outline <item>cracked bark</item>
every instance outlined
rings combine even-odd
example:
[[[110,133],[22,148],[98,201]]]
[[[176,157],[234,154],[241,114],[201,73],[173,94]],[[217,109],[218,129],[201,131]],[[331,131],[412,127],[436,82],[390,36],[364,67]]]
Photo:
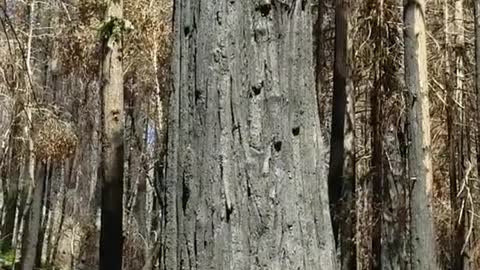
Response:
[[[164,198],[162,246],[160,261],[161,269],[336,269],[333,237],[329,212],[323,140],[320,130],[314,85],[311,1],[253,1],[246,3],[242,1],[179,1],[175,2],[174,92],[171,97],[168,134],[167,171],[165,182],[161,183]]]

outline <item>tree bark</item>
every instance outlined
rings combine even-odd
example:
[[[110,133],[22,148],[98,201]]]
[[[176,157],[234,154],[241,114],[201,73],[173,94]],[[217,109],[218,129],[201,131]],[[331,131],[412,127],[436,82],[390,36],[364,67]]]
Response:
[[[102,185],[100,252],[100,261],[99,270],[120,270],[122,267],[122,246],[123,238],[122,231],[123,207],[122,196],[123,192],[124,156],[124,105],[122,55],[123,9],[123,0],[109,0],[108,5],[105,23],[106,27],[111,27],[111,34],[103,40],[104,56],[102,69],[103,89],[102,103],[103,107],[103,132],[102,173],[103,187]]]
[[[460,270],[464,269],[464,258],[462,252],[465,236],[465,214],[460,211],[461,205],[464,198],[463,194],[458,195],[458,189],[462,184],[464,177],[464,164],[465,157],[464,144],[465,130],[464,126],[465,116],[465,109],[454,109],[458,106],[463,106],[464,85],[464,67],[463,63],[464,51],[464,40],[463,7],[463,0],[455,0],[454,23],[454,37],[455,67],[455,80],[456,84],[454,92],[452,108],[453,114],[452,124],[456,132],[453,133],[453,141],[457,146],[457,157],[450,161],[456,163],[456,178],[450,181],[452,212],[452,223],[454,232],[452,233],[451,268]]]
[[[327,180],[325,173],[324,148],[320,128],[314,86],[311,1],[184,1],[176,0],[174,20],[175,47],[173,60],[174,87],[169,114],[167,174],[165,185],[166,209],[164,213],[163,246],[160,269],[314,269],[331,270],[336,269],[333,238],[329,212]]]
[[[432,182],[432,165],[430,143],[430,122],[427,73],[427,59],[425,17],[425,2],[421,0],[407,0],[404,10],[405,60],[405,79],[408,92],[406,93],[407,107],[408,140],[410,144],[407,157],[408,161],[408,173],[411,186],[411,257],[413,270],[429,270],[438,269],[436,258],[435,242],[431,200]]]
[[[40,224],[38,232],[38,239],[36,247],[36,260],[35,264],[37,268],[42,268],[42,258],[45,239],[47,227],[50,216],[50,204],[51,188],[52,174],[53,166],[50,162],[45,165],[46,169],[43,185],[41,208],[41,217]]]
[[[56,262],[58,254],[59,246],[60,241],[63,235],[61,233],[64,229],[65,218],[66,214],[67,194],[67,186],[66,186],[68,174],[66,172],[66,162],[64,161],[60,169],[60,177],[61,185],[59,194],[61,194],[62,198],[60,205],[60,211],[59,215],[60,219],[57,224],[59,224],[57,229],[54,233],[55,237],[54,243],[52,244],[51,251],[51,257],[48,258],[49,263],[53,263]]]
[[[25,83],[27,90],[25,100],[26,100],[24,109],[26,118],[24,128],[24,132],[27,143],[27,153],[25,170],[26,182],[28,193],[26,201],[28,203],[25,215],[22,214],[22,218],[26,218],[23,222],[24,225],[22,239],[23,239],[20,265],[22,270],[27,270],[32,269],[35,265],[36,246],[38,238],[38,230],[40,229],[43,185],[43,178],[39,177],[35,178],[35,168],[36,164],[32,128],[33,124],[32,120],[33,92],[32,85],[30,84],[33,73],[32,68],[32,44],[36,1],[32,0],[29,4],[29,21],[26,54],[26,68]],[[41,171],[44,166],[39,165]]]
[[[384,0],[377,2],[378,1],[371,2],[371,8],[376,10],[375,37],[375,55],[378,59],[374,65],[374,83],[371,96],[371,111],[372,141],[372,157],[371,162],[372,174],[371,178],[372,192],[372,251],[371,266],[373,270],[382,270],[382,255],[384,247],[382,241],[383,222],[384,176],[384,161],[383,156],[384,150],[383,139],[384,139],[382,126],[383,122],[383,96],[385,92],[384,70],[385,66],[385,55],[383,51],[384,45]]]
[[[34,269],[36,261],[36,249],[38,241],[38,237],[41,225],[42,213],[42,199],[45,186],[46,170],[47,164],[39,162],[37,166],[38,173],[36,176],[36,180],[34,185],[31,203],[29,206],[28,213],[24,224],[22,249],[20,265],[22,270],[27,270]]]
[[[19,185],[22,165],[20,165],[22,162],[21,154],[22,150],[21,143],[17,138],[21,133],[20,121],[14,120],[12,127],[9,144],[12,148],[9,152],[9,165],[7,169],[8,177],[4,192],[5,199],[4,206],[4,218],[1,233],[1,252],[6,252],[12,249],[12,245],[16,236],[14,235],[15,225],[15,221],[17,213],[17,204],[19,196]],[[17,107],[15,115],[19,113],[18,105]]]
[[[477,129],[476,147],[477,151],[476,150],[477,156],[477,176],[480,176],[480,0],[474,0],[474,22],[475,44],[475,75],[474,80],[475,80],[474,84],[476,89],[476,97],[477,121],[476,125]]]
[[[328,72],[325,72],[325,68],[327,64],[328,60],[327,55],[328,55],[328,51],[325,44],[328,37],[327,32],[328,32],[327,28],[331,26],[326,23],[328,20],[327,5],[327,1],[317,1],[316,18],[313,30],[314,37],[315,79],[316,96],[318,104],[322,104],[323,101],[322,94],[325,93],[328,86]],[[318,111],[321,125],[323,125],[326,117],[325,114],[326,109],[321,106],[318,106]]]
[[[356,251],[354,239],[355,235],[355,202],[354,198],[355,190],[355,161],[354,138],[354,99],[350,62],[351,45],[349,39],[349,29],[348,16],[349,5],[348,0],[336,0],[335,5],[335,50],[334,73],[334,86],[332,106],[332,127],[330,149],[330,162],[328,178],[329,196],[331,211],[333,232],[336,239],[337,247],[340,253],[341,269],[356,269]]]
[[[451,211],[450,224],[452,230],[449,249],[450,255],[450,267],[454,267],[457,260],[455,257],[458,244],[457,237],[456,238],[458,208],[457,197],[457,180],[458,174],[457,149],[456,145],[457,141],[457,129],[454,124],[457,120],[457,113],[455,101],[455,90],[451,81],[454,78],[451,73],[451,49],[452,47],[450,39],[451,30],[450,29],[450,12],[449,12],[451,1],[445,0],[444,4],[445,46],[445,61],[444,76],[445,86],[447,93],[447,103],[446,114],[448,153],[448,164],[449,196],[449,200]]]

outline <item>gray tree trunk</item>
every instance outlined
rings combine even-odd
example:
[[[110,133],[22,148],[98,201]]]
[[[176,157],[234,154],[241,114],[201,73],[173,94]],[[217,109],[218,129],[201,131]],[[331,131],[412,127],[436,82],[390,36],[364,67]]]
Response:
[[[26,61],[27,74],[25,74],[25,84],[27,89],[26,94],[26,101],[25,110],[26,120],[24,126],[24,133],[27,140],[27,147],[26,170],[25,175],[27,180],[28,190],[27,201],[29,204],[26,208],[22,239],[22,251],[20,264],[22,270],[26,270],[33,269],[35,263],[36,247],[38,239],[38,232],[40,228],[42,209],[43,178],[39,177],[35,178],[35,168],[36,164],[32,128],[32,122],[33,90],[30,84],[30,79],[33,75],[32,68],[32,44],[36,1],[32,0],[29,4],[29,22],[26,55]],[[41,171],[44,165],[40,165]]]
[[[37,173],[35,183],[33,189],[32,197],[27,216],[24,224],[22,249],[20,265],[22,270],[29,270],[34,268],[36,261],[36,249],[38,241],[38,237],[41,226],[42,212],[42,199],[45,186],[46,169],[47,165],[39,162],[37,166],[38,174]]]
[[[408,173],[411,186],[411,257],[413,270],[429,270],[438,269],[436,259],[435,238],[433,224],[431,197],[433,173],[432,169],[431,150],[429,102],[428,95],[427,64],[426,34],[425,25],[425,2],[421,0],[407,0],[404,10],[405,38],[405,79],[408,92],[406,97],[407,103],[408,139],[409,143],[408,156]]]
[[[186,1],[176,0],[175,5],[175,44],[173,68],[174,76],[174,92],[171,98],[168,141],[167,176],[163,185],[165,199],[160,269],[214,269],[221,270],[236,269],[295,269],[336,270],[334,243],[329,212],[323,140],[320,130],[314,84],[311,1],[290,0],[286,1]]]

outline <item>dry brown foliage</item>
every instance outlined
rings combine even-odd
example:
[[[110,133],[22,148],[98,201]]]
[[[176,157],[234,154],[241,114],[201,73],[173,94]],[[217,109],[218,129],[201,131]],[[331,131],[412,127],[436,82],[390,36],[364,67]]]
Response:
[[[73,154],[78,142],[78,139],[71,124],[60,119],[48,110],[38,110],[34,118],[34,132],[33,139],[35,146],[35,153],[36,157],[42,160],[47,160],[49,159],[58,161],[63,160],[69,157]]]

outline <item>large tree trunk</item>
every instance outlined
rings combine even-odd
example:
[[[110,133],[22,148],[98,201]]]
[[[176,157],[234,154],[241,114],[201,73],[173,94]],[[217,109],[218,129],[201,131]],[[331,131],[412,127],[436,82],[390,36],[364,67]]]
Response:
[[[122,31],[124,31],[123,20],[123,0],[110,0],[108,3],[105,25],[105,29],[110,29],[108,36],[104,40],[103,44],[104,48],[104,59],[102,68],[103,90],[102,102],[103,108],[103,127],[102,178],[103,182],[102,189],[102,199],[100,247],[100,270],[120,270],[122,267],[122,234],[123,204],[122,200],[123,188],[124,142],[124,117],[122,51]]]
[[[408,151],[408,166],[409,180],[411,184],[411,242],[412,270],[430,270],[437,269],[435,243],[432,213],[431,195],[432,187],[432,165],[430,143],[430,122],[427,73],[427,60],[425,18],[425,4],[423,0],[407,0],[404,10],[405,38],[405,80],[408,91],[406,95],[407,105],[408,139],[410,143]]]
[[[333,237],[329,212],[323,141],[320,130],[314,86],[311,1],[177,1],[175,11],[174,91],[171,101],[168,141],[168,165],[165,185],[166,209],[164,213],[163,247],[160,269],[315,269],[336,270]]]
[[[355,233],[355,203],[354,199],[355,183],[355,162],[354,139],[354,99],[353,88],[351,78],[349,35],[348,13],[349,7],[348,0],[336,0],[335,5],[335,50],[334,73],[334,86],[332,106],[332,126],[330,150],[330,162],[328,178],[329,195],[332,219],[332,226],[338,249],[340,253],[341,263],[341,269],[356,269],[356,251],[354,239]]]

